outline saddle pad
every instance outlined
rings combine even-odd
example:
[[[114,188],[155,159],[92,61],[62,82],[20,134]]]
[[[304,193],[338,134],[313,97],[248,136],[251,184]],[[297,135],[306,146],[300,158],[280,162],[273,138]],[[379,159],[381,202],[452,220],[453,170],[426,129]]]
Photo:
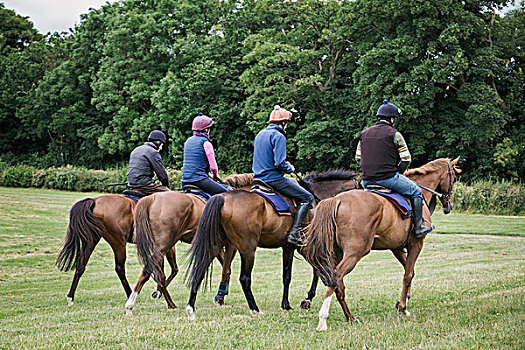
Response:
[[[187,194],[193,195],[202,199],[206,202],[211,198],[211,195],[205,192],[199,191],[193,191],[195,190],[188,191],[184,191],[183,189],[182,193]]]
[[[141,199],[140,198],[129,195],[124,195],[123,197],[129,198],[135,201],[136,202],[137,202]]]
[[[285,216],[291,216],[292,214],[290,210],[290,206],[277,194],[270,194],[262,192],[255,190],[251,192],[258,194],[270,203],[274,209],[274,210],[278,215]]]
[[[411,208],[407,201],[401,194],[397,193],[393,193],[387,194],[375,191],[367,191],[378,195],[379,195],[388,199],[399,211],[401,215],[403,220],[404,220],[411,217]]]

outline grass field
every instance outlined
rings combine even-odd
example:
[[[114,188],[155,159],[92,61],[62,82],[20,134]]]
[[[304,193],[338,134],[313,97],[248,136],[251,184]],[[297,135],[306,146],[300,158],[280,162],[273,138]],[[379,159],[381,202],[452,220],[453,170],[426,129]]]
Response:
[[[231,289],[224,308],[219,308],[210,303],[219,280],[219,265],[215,264],[211,291],[200,291],[196,305],[197,321],[189,323],[184,312],[189,292],[183,285],[183,272],[174,280],[169,289],[178,309],[168,310],[163,299],[154,301],[148,297],[155,286],[150,280],[140,295],[132,317],[125,317],[126,297],[114,270],[111,249],[103,240],[95,251],[77,290],[74,307],[67,307],[66,296],[73,274],[59,272],[53,265],[65,235],[69,210],[75,201],[96,194],[76,193],[45,190],[0,188],[0,349],[86,349],[233,349],[521,349],[525,348],[525,217],[511,217],[468,215],[454,212],[449,215],[435,214],[434,222],[439,229],[427,237],[423,251],[416,265],[416,276],[413,281],[412,298],[408,306],[411,317],[400,316],[393,311],[400,294],[403,270],[390,252],[373,252],[363,259],[346,279],[348,305],[361,323],[347,324],[339,305],[334,299],[328,321],[328,332],[316,333],[318,313],[326,287],[319,285],[312,311],[299,310],[299,303],[305,296],[311,280],[311,269],[302,259],[295,259],[290,296],[294,311],[280,310],[281,288],[281,250],[261,250],[257,252],[252,285],[255,297],[265,316],[251,317],[238,280],[239,258],[234,261]],[[135,285],[140,269],[133,244],[128,245],[127,275],[131,285]],[[178,253],[180,266],[188,246],[179,242]]]

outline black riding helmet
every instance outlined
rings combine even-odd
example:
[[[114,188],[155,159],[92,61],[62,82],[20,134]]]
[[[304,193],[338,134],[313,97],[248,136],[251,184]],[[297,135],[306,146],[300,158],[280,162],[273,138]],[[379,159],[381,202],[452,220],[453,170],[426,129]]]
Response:
[[[387,99],[385,99],[382,104],[379,108],[377,112],[376,116],[379,120],[383,119],[389,121],[390,124],[390,118],[394,118],[394,124],[396,121],[397,117],[401,116],[402,112],[401,111],[398,107],[391,103],[389,103]]]
[[[148,137],[148,141],[160,141],[165,143],[167,140],[167,139],[165,135],[162,131],[158,130],[151,131]]]

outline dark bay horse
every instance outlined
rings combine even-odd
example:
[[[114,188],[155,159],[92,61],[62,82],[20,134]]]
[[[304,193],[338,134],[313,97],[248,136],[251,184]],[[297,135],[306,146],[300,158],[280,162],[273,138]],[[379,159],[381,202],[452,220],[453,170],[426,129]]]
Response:
[[[131,290],[125,274],[126,248],[126,242],[132,243],[134,209],[136,205],[136,201],[130,198],[114,194],[108,194],[92,198],[86,198],[75,203],[70,211],[70,218],[63,247],[57,258],[56,265],[62,271],[68,271],[74,268],[75,272],[67,298],[69,307],[74,304],[74,295],[80,279],[93,251],[102,237],[110,244],[114,254],[115,269],[127,296],[131,295]],[[172,274],[177,274],[175,259],[175,249],[167,254],[167,259],[172,269]]]
[[[174,249],[175,244],[179,241],[190,243],[194,236],[200,218],[206,204],[203,199],[195,195],[178,192],[160,192],[141,199],[136,208],[134,223],[134,237],[140,259],[144,267],[136,285],[126,303],[126,314],[131,315],[138,296],[144,285],[152,274],[159,287],[159,290],[164,296],[169,308],[176,307],[166,287],[175,276],[173,273],[167,280],[164,273],[162,264],[164,256]],[[223,180],[232,188],[244,188],[249,189],[253,181],[253,174],[230,175]],[[222,264],[223,252],[217,256]]]
[[[344,276],[351,272],[359,260],[373,249],[382,250],[399,248],[405,246],[408,253],[405,261],[400,260],[405,268],[402,291],[400,301],[395,305],[398,311],[408,316],[407,303],[410,293],[411,282],[414,275],[414,265],[423,246],[424,237],[418,238],[409,233],[411,220],[403,220],[397,210],[387,199],[378,195],[362,191],[350,191],[322,201],[318,205],[313,219],[307,229],[307,244],[301,252],[307,261],[313,266],[316,273],[328,288],[319,316],[318,332],[327,329],[326,320],[328,316],[330,304],[334,291],[348,321],[356,321],[345,302],[345,286],[343,280]],[[438,194],[445,214],[449,214],[453,207],[452,198],[452,191],[457,175],[461,171],[456,167],[459,157],[453,160],[443,158],[435,160],[419,168],[408,170],[404,175]],[[423,189],[423,193],[426,203],[430,203],[435,194]],[[424,217],[429,222],[431,213],[425,206]]]
[[[190,279],[191,293],[186,311],[190,320],[195,319],[194,308],[197,291],[214,257],[225,247],[225,259],[223,265],[222,282],[226,282],[229,277],[231,261],[236,250],[241,254],[241,270],[240,281],[252,315],[260,313],[251,290],[251,274],[254,262],[256,247],[283,248],[283,283],[284,287],[283,298],[281,305],[283,309],[290,309],[288,298],[288,290],[291,278],[293,254],[296,247],[287,243],[287,237],[293,222],[292,216],[278,216],[268,202],[255,193],[243,191],[233,191],[212,197],[206,206],[199,223],[195,237],[192,243],[189,269],[191,269]],[[327,198],[336,194],[356,188],[355,174],[339,170],[335,170],[327,174],[317,174],[299,183],[311,192],[318,198]],[[291,207],[293,204],[287,199]]]

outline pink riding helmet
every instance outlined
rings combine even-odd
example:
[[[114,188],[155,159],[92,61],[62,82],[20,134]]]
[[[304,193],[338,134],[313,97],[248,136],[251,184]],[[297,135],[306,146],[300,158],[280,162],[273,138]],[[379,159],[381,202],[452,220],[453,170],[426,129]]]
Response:
[[[200,113],[194,119],[192,125],[192,130],[195,131],[201,131],[206,129],[210,127],[214,124],[213,120],[209,117]]]
[[[273,110],[270,115],[269,121],[271,122],[275,122],[286,121],[290,119],[292,115],[291,112],[287,111],[286,109],[282,108],[278,105],[275,105]]]

